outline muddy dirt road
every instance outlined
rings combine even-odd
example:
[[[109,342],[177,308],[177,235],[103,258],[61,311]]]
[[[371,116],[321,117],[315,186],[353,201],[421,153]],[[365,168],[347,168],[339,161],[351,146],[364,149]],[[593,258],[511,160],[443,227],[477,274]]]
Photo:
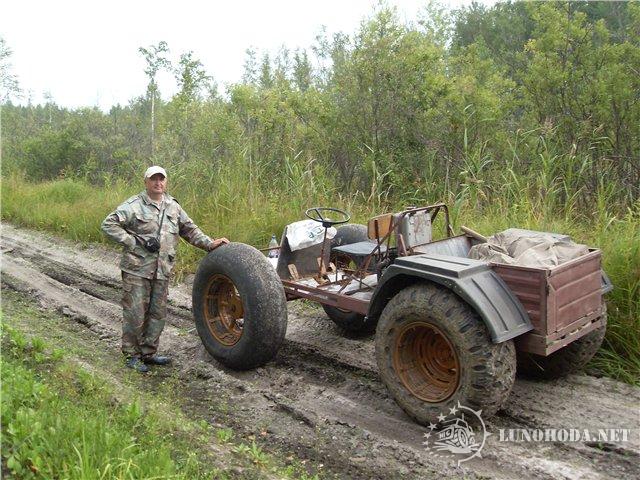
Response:
[[[266,431],[263,442],[266,448],[324,464],[325,471],[342,478],[607,478],[640,478],[640,389],[610,379],[579,375],[552,382],[537,382],[518,379],[506,407],[485,424],[489,434],[480,456],[457,466],[455,459],[435,456],[424,449],[426,428],[413,423],[389,397],[376,372],[372,338],[344,338],[320,309],[305,303],[289,303],[289,325],[285,344],[274,361],[250,373],[226,370],[206,353],[196,333],[190,312],[190,285],[180,284],[171,289],[168,324],[161,341],[161,350],[174,356],[180,381],[184,389],[189,414],[229,426],[248,435]],[[102,247],[83,248],[55,237],[3,224],[1,236],[3,287],[30,293],[43,307],[62,311],[70,321],[85,325],[117,358],[120,333],[120,276],[117,253]],[[525,442],[501,441],[500,429],[632,429],[629,441]],[[224,415],[220,415],[221,398],[225,399]]]

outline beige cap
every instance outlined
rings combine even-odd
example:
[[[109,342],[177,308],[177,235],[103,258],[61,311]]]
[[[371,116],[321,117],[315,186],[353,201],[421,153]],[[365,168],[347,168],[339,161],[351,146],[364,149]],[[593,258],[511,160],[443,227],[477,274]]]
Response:
[[[149,178],[155,174],[159,173],[163,175],[167,179],[167,175],[165,169],[159,166],[150,166],[146,171],[144,177],[145,179]]]

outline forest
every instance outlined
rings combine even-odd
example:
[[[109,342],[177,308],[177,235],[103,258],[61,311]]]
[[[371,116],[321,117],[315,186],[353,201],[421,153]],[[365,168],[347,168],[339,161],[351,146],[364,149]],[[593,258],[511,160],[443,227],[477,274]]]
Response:
[[[413,22],[403,22],[393,7],[382,4],[355,31],[329,35],[320,30],[313,47],[266,52],[248,45],[243,76],[235,83],[221,87],[193,52],[179,53],[176,61],[166,41],[138,49],[149,87],[126,105],[114,105],[107,113],[95,107],[67,109],[50,98],[45,104],[18,103],[19,84],[4,70],[1,116],[2,152],[2,219],[7,221],[48,230],[81,242],[102,242],[99,223],[121,201],[142,189],[142,172],[151,164],[163,165],[169,173],[169,189],[196,221],[211,234],[262,246],[288,222],[300,219],[305,208],[318,205],[345,208],[361,223],[371,216],[407,206],[445,201],[451,206],[455,229],[464,224],[488,235],[511,226],[571,234],[575,240],[603,249],[604,266],[616,287],[609,297],[609,326],[604,348],[592,364],[594,370],[636,384],[640,375],[640,5],[635,2],[506,2],[488,6],[474,3],[454,11],[431,2]],[[162,71],[173,73],[180,90],[168,99],[162,96],[156,80]],[[193,270],[201,253],[182,245],[178,278]],[[2,42],[1,60],[10,59],[10,46]]]

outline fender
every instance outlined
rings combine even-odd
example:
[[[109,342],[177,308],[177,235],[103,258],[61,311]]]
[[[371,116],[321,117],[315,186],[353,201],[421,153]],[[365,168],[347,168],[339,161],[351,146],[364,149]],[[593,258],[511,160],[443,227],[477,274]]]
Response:
[[[466,258],[435,254],[423,254],[397,258],[393,264],[387,268],[381,278],[374,296],[370,304],[367,318],[376,322],[389,299],[402,289],[418,281],[425,280],[439,284],[451,290],[464,300],[480,315],[488,329],[493,343],[500,343],[512,339],[533,329],[529,316],[521,303],[504,282],[491,268],[487,262]]]

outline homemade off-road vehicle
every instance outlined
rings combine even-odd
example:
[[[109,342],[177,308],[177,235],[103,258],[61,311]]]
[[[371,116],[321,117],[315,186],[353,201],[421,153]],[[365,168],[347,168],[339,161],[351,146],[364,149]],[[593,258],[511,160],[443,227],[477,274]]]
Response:
[[[321,303],[329,318],[346,331],[365,334],[375,332],[375,351],[379,374],[397,403],[420,424],[437,423],[439,415],[458,404],[481,409],[485,418],[495,413],[509,396],[517,369],[526,374],[551,379],[582,368],[601,345],[606,326],[606,310],[602,295],[612,287],[601,267],[601,253],[597,248],[558,266],[542,268],[495,263],[467,258],[471,247],[486,240],[468,228],[463,235],[454,236],[446,205],[441,203],[372,218],[367,225],[347,224],[350,215],[334,208],[311,208],[305,214],[323,226],[325,233],[319,244],[292,250],[285,230],[280,243],[277,264],[271,264],[262,252],[246,244],[232,243],[209,253],[200,263],[193,286],[193,309],[198,333],[210,354],[229,368],[248,369],[262,365],[274,357],[285,337],[288,300],[306,299]],[[433,241],[433,225],[438,217],[444,225],[444,238]],[[328,228],[342,224],[333,239],[327,237]]]

